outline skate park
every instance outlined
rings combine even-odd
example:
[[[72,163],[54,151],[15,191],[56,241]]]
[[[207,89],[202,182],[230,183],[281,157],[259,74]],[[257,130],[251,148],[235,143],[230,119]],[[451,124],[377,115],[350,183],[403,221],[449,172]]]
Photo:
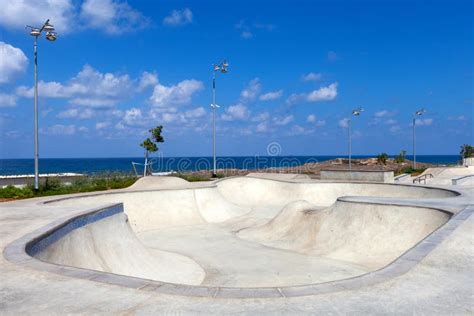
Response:
[[[467,279],[456,286],[468,289],[472,240],[470,234],[472,206],[472,186],[412,185],[385,183],[338,182],[307,179],[303,176],[254,175],[228,178],[206,183],[191,183],[175,177],[146,177],[127,189],[105,192],[35,199],[4,204],[5,216],[14,224],[4,245],[2,265],[5,271],[61,288],[72,282],[103,291],[126,289],[139,297],[145,295],[151,301],[165,297],[172,301],[199,302],[218,306],[228,312],[238,307],[227,301],[243,300],[244,305],[260,300],[275,300],[282,304],[294,300],[323,299],[328,296],[353,297],[398,281],[399,285],[423,288],[428,303],[431,298],[426,292],[431,290],[418,279],[427,276],[416,271],[424,268],[427,259],[429,270],[444,280],[462,275]],[[57,304],[72,304],[56,298]],[[461,258],[454,261],[453,253]],[[461,238],[462,242],[449,242]]]

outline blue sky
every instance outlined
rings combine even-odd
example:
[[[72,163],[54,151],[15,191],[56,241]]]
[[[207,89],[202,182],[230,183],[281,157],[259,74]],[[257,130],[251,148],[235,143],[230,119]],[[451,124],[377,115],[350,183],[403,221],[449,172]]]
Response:
[[[219,155],[265,155],[268,143],[281,143],[282,155],[347,155],[347,120],[352,109],[362,105],[366,112],[353,120],[353,154],[397,153],[404,149],[411,153],[411,121],[413,112],[422,107],[428,109],[417,125],[418,154],[457,154],[462,143],[473,143],[474,6],[472,1],[182,1],[62,0],[50,1],[0,0],[0,158],[33,158],[33,39],[24,28],[24,24],[39,25],[49,17],[60,35],[55,43],[39,38],[40,157],[118,157],[139,156],[143,153],[138,145],[151,127],[162,124],[166,142],[160,146],[160,153],[166,156],[210,156],[212,152],[211,110],[212,64],[226,59],[230,62],[229,73],[217,75],[218,130],[217,149]]]

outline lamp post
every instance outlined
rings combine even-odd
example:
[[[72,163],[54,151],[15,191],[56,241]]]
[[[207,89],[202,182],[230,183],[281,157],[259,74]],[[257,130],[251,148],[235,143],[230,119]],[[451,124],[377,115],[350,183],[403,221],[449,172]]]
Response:
[[[349,147],[349,170],[352,170],[352,145],[351,128],[351,124],[352,120],[353,119],[349,118],[348,123],[348,129]],[[360,115],[364,110],[363,108],[359,107],[359,108],[352,110],[352,116],[356,116],[354,117],[360,116]]]
[[[416,169],[416,135],[415,131],[416,121],[417,116],[420,116],[426,113],[426,111],[425,109],[421,109],[417,111],[416,111],[413,116],[412,126],[413,130],[413,169]]]
[[[34,166],[35,170],[34,179],[34,189],[37,190],[39,189],[39,147],[38,124],[38,83],[37,60],[37,46],[38,38],[43,32],[47,32],[45,36],[48,41],[56,41],[57,35],[54,30],[54,26],[50,24],[49,19],[40,27],[35,27],[27,25],[26,28],[30,28],[30,35],[34,37]]]
[[[219,64],[214,64],[213,67],[213,83],[212,98],[212,102],[211,107],[213,111],[213,117],[212,115],[213,121],[213,172],[212,177],[217,177],[216,158],[216,111],[219,107],[216,103],[216,73],[220,71],[222,73],[227,73],[228,71],[228,67],[229,65],[225,59],[224,61]]]

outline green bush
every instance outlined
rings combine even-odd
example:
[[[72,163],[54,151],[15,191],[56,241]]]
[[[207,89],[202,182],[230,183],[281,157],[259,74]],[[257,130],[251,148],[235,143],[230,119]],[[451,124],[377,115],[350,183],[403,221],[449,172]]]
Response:
[[[399,170],[398,174],[404,174],[402,173],[413,174],[420,174],[424,172],[427,168],[423,167],[424,168],[418,168],[414,169],[413,167],[409,166],[404,168],[403,168]]]
[[[399,164],[405,162],[406,155],[406,151],[404,150],[402,150],[395,158],[395,162]]]
[[[17,199],[20,198],[24,198],[33,197],[34,194],[30,187],[26,187],[20,188],[10,185],[9,186],[2,188],[0,188],[0,198],[4,198],[8,199],[13,198]]]
[[[474,146],[468,145],[469,144],[465,144],[461,146],[461,152],[460,150],[461,159],[466,158],[474,157]]]
[[[387,161],[388,161],[388,157],[389,158],[387,153],[382,153],[377,156],[377,162],[380,164],[386,165]]]
[[[130,174],[114,173],[106,173],[89,176],[79,177],[73,181],[70,185],[62,184],[58,178],[46,178],[44,184],[40,184],[39,190],[35,191],[31,185],[22,188],[18,188],[13,186],[8,186],[4,188],[0,188],[0,198],[13,199],[18,199],[34,197],[55,195],[88,192],[99,191],[103,190],[124,188],[133,184],[138,178]]]

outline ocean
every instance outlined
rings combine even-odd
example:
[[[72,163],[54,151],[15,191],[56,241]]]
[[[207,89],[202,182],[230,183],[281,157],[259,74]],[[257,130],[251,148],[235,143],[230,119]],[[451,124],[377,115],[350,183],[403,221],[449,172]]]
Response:
[[[109,172],[133,172],[132,162],[144,163],[143,157],[130,157],[128,158],[48,158],[40,159],[39,164],[40,173],[64,173],[68,172],[89,174]],[[251,170],[260,169],[296,166],[311,162],[320,162],[334,159],[340,157],[346,156],[253,156],[217,157],[217,169],[229,169],[233,168],[238,169],[247,169]],[[153,166],[153,171],[157,172],[178,171],[187,171],[208,170],[212,169],[212,157],[156,157]],[[34,159],[0,159],[0,175],[9,175],[34,174]],[[459,161],[459,155],[418,155],[416,161],[437,164],[457,164]],[[373,156],[353,156],[353,159],[375,157]],[[406,158],[410,160],[413,158],[407,155]],[[144,167],[137,166],[138,171]]]

